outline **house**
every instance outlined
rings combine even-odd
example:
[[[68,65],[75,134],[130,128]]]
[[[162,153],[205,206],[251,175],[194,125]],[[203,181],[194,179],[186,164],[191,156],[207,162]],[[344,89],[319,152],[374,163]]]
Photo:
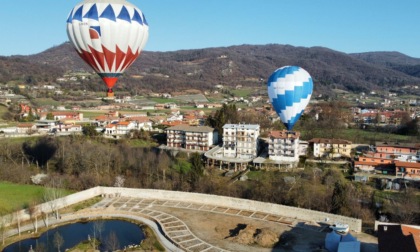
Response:
[[[313,155],[316,157],[326,157],[330,158],[343,157],[350,157],[351,155],[351,147],[352,143],[350,141],[339,139],[314,138],[309,141],[309,142],[313,147]]]
[[[397,224],[386,224],[384,225],[378,225],[378,229],[377,233],[378,239],[378,250],[382,252],[393,252],[397,251],[412,252],[416,252],[420,251],[420,226],[405,225]]]
[[[178,113],[175,113],[173,114],[167,118],[168,123],[169,122],[178,121],[183,121],[183,115],[182,115]]]
[[[116,135],[116,126],[117,128],[116,124],[109,124],[105,127],[105,131],[104,134],[110,136]]]
[[[177,148],[184,148],[188,150],[208,151],[213,145],[217,144],[218,140],[218,133],[213,128],[205,126],[196,126],[182,125],[178,125],[166,129],[165,131],[167,135],[167,146]]]
[[[36,125],[31,123],[22,123],[17,125],[17,133],[26,134],[34,133],[36,130]]]
[[[376,155],[382,158],[389,158],[401,161],[408,162],[416,162],[420,161],[420,144],[416,143],[408,143],[386,142],[376,142]]]
[[[127,120],[131,121],[135,123],[135,129],[139,130],[143,130],[148,131],[152,130],[153,126],[153,122],[147,117],[146,117],[140,116],[142,117],[132,117]]]
[[[101,115],[96,117],[95,118],[96,123],[97,121],[98,126],[105,126],[112,123],[116,123],[118,122],[120,118],[118,117],[111,116],[105,115]]]
[[[354,162],[354,166],[356,170],[368,172],[372,172],[377,171],[386,174],[390,173],[394,173],[395,167],[393,160],[387,159],[374,158],[364,157],[359,157],[359,160]]]
[[[136,129],[135,126],[137,124],[133,121],[121,121],[116,124],[116,129],[115,134],[118,135],[125,135],[129,133],[132,130]]]
[[[225,157],[246,159],[253,158],[257,157],[259,145],[258,141],[260,132],[260,125],[252,124],[225,124],[223,127],[223,156]]]
[[[163,104],[155,104],[154,107],[155,110],[161,110],[165,109],[165,105]]]
[[[396,175],[404,178],[415,179],[420,179],[420,163],[416,162],[409,162],[395,161]]]
[[[292,166],[296,166],[299,160],[299,142],[300,132],[293,132],[284,130],[282,131],[271,131],[270,134],[268,143],[269,145],[269,159],[276,161],[279,161],[289,163],[293,163]]]
[[[54,118],[54,120],[67,120],[82,121],[83,119],[83,113],[75,112],[61,111],[57,111],[55,112],[51,112]]]
[[[71,124],[67,123],[69,124],[60,124],[56,127],[55,128],[57,132],[76,133],[81,133],[82,131],[82,127],[81,125]]]
[[[174,103],[165,103],[164,106],[165,109],[176,109],[177,107],[178,106]]]

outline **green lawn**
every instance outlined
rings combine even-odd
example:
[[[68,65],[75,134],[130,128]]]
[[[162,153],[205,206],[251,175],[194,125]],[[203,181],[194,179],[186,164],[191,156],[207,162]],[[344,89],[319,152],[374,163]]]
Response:
[[[18,210],[26,207],[33,202],[38,203],[42,203],[42,199],[45,188],[41,186],[30,185],[26,185],[14,184],[6,182],[0,182],[0,210],[5,209],[3,210],[9,211]],[[67,195],[73,192],[67,191],[63,194]]]
[[[235,89],[230,91],[237,97],[244,97],[244,98],[249,96],[254,90],[252,89]]]
[[[56,106],[63,105],[63,103],[55,100],[51,98],[35,98],[34,101],[38,106],[42,106],[49,105]]]
[[[394,134],[384,133],[379,132],[369,131],[358,129],[347,129],[341,131],[341,138],[349,140],[355,143],[367,143],[379,141],[403,142],[411,142],[415,141],[415,137],[411,136],[407,136]]]
[[[359,129],[345,129],[337,131],[337,136],[333,137],[343,139],[350,141],[354,143],[365,144],[371,144],[377,141],[400,142],[416,142],[419,140],[414,136],[409,136],[378,132]],[[297,130],[301,132],[302,138],[306,140],[311,140],[305,138],[305,130]],[[325,136],[315,136],[318,137],[327,137]]]

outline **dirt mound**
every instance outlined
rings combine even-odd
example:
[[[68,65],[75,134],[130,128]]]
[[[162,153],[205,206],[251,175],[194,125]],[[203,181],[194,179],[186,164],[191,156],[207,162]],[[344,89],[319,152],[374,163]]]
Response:
[[[260,233],[258,234],[254,237],[254,241],[259,245],[263,247],[273,247],[279,240],[278,235],[272,231],[266,228],[262,228],[264,229],[260,229]]]
[[[230,230],[230,236],[225,238],[233,242],[246,245],[257,244],[263,247],[272,247],[279,241],[278,236],[276,233],[266,228],[259,229],[251,225],[239,224],[235,229]]]

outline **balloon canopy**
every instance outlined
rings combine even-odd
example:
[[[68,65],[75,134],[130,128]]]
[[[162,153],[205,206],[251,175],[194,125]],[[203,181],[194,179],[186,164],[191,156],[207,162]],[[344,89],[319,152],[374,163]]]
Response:
[[[291,131],[303,112],[311,97],[313,88],[313,82],[311,77],[307,71],[297,66],[286,66],[275,70],[268,80],[268,94],[270,101],[281,120],[289,131]]]
[[[136,59],[140,54],[148,39],[149,29],[148,24],[142,11],[130,3],[124,0],[85,0],[75,6],[68,16],[67,23],[67,33],[70,41],[77,51],[80,57],[96,71],[108,87],[108,96],[113,96],[112,89],[118,78]]]

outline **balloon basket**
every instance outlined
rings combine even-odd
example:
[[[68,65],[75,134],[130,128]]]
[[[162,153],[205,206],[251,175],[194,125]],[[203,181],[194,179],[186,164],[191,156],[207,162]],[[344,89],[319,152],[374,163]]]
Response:
[[[115,98],[114,95],[114,93],[112,92],[107,92],[107,98]]]

